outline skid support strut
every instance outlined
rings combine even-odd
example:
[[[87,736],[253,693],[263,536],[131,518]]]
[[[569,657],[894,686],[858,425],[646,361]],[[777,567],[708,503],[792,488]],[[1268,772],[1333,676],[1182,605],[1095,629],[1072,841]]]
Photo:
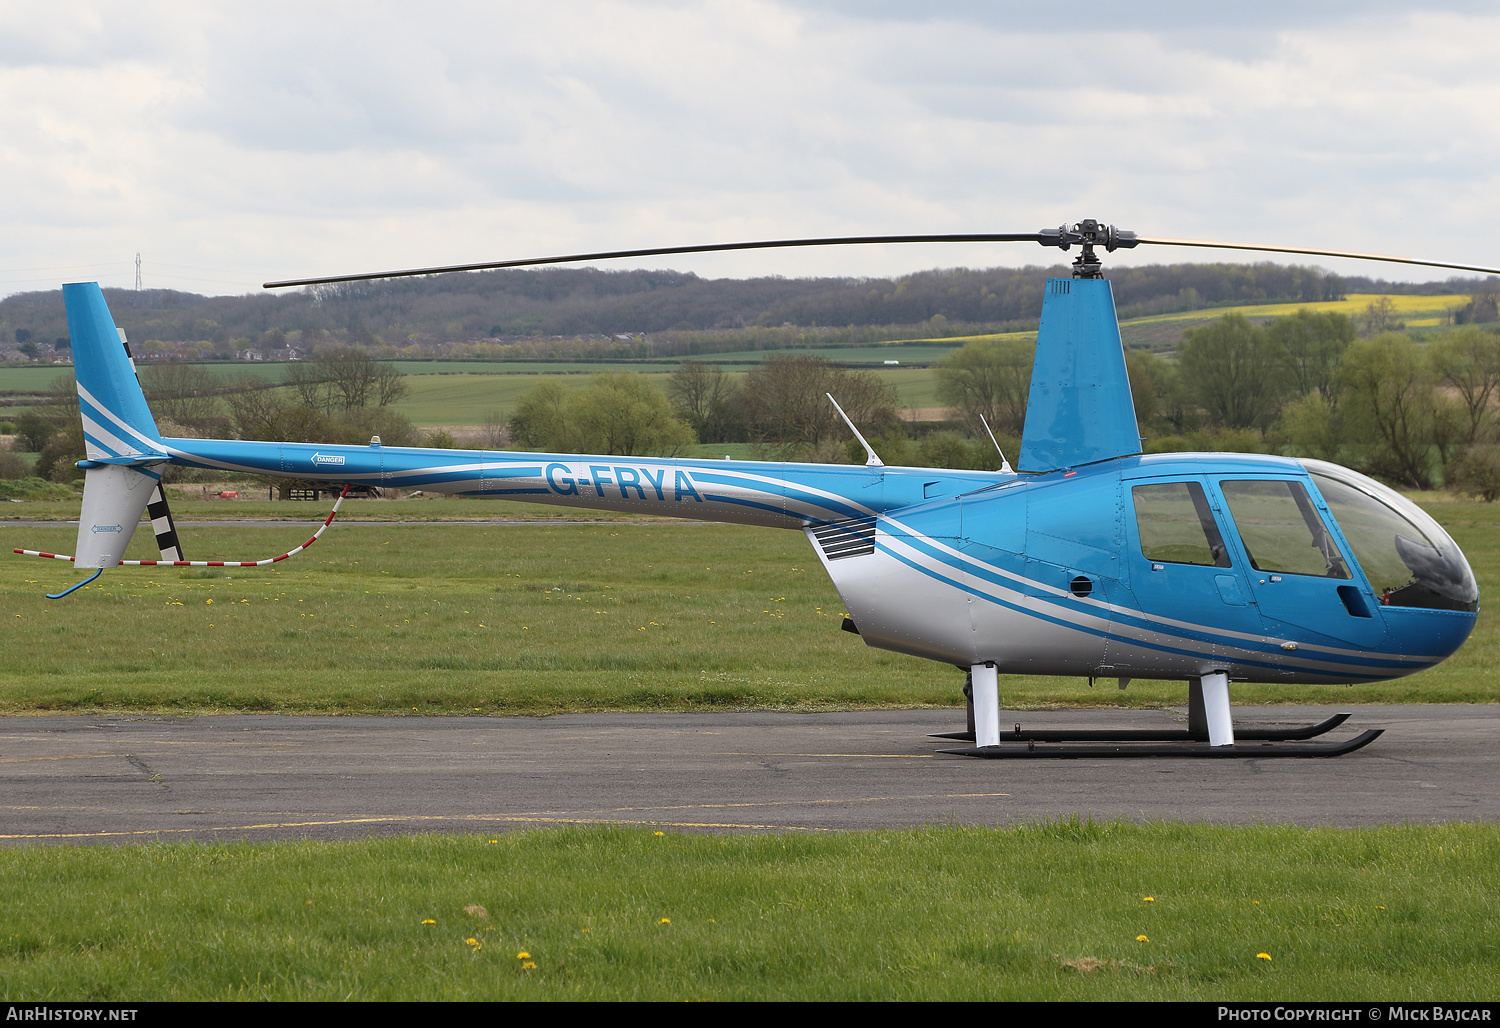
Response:
[[[1201,704],[1210,746],[1234,746],[1234,735],[1228,696],[1228,673],[1216,672],[1202,677],[1190,684],[1190,730],[1193,726],[1191,715],[1194,689],[1198,694],[1198,702]]]
[[[1000,742],[998,693],[998,672],[993,662],[972,665],[970,672],[974,718],[976,747],[997,747]]]

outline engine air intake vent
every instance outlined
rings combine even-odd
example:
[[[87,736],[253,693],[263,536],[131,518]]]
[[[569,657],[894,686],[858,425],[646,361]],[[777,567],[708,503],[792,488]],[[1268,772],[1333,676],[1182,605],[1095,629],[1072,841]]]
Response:
[[[875,517],[867,516],[836,521],[814,529],[812,533],[823,553],[829,561],[874,553]]]

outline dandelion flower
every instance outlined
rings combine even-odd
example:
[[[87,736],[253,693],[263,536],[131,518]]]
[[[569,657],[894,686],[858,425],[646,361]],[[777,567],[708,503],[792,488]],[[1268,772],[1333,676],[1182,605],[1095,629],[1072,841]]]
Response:
[[[654,831],[654,836],[660,837],[664,836],[664,832],[660,831],[656,831],[655,833]]]
[[[1145,896],[1142,901],[1147,903],[1154,902],[1154,896]]]
[[[473,937],[465,939],[465,943],[471,946],[478,946],[479,944],[477,939]]]
[[[1262,952],[1257,954],[1257,958],[1265,961],[1269,962],[1273,959],[1268,953]]]
[[[423,925],[435,925],[436,921],[433,919],[425,919],[420,923]]]
[[[1143,934],[1136,936],[1136,941],[1141,942],[1148,942],[1149,940],[1147,936]]]
[[[530,970],[534,970],[537,966],[534,962],[530,961],[526,961],[521,965],[523,969]]]
[[[529,952],[525,951],[521,951],[517,953],[517,959],[526,960],[530,958]]]
[[[663,925],[670,924],[670,918],[665,918],[660,919],[658,923]]]

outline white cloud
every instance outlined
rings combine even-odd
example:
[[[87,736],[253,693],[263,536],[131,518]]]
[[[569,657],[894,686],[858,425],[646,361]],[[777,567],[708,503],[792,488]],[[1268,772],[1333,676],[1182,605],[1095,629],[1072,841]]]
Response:
[[[821,3],[598,3],[131,5],[84,4],[0,13],[1,292],[44,287],[108,261],[106,281],[127,284],[135,250],[144,252],[148,282],[206,291],[247,291],[266,278],[597,249],[806,234],[1030,230],[1089,215],[1149,234],[1303,244],[1462,259],[1494,229],[1500,74],[1491,58],[1500,23],[1483,5],[1301,5],[1219,8],[1162,3],[1084,12],[989,3],[927,6]],[[927,266],[1044,263],[1058,255],[1036,247],[993,247],[799,251],[672,261],[707,274],[885,274]],[[1156,251],[1119,257],[1130,261],[1203,259],[1202,253]]]

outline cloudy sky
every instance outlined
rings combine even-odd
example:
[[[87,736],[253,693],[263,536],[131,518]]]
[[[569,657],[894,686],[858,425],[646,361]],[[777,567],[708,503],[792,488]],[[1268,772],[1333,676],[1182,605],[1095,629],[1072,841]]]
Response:
[[[83,279],[127,287],[140,251],[146,284],[215,294],[252,291],[265,279],[593,250],[802,235],[1024,231],[1091,216],[1149,235],[1317,246],[1500,265],[1500,14],[1493,2],[1304,2],[1075,4],[805,0],[409,3],[0,3],[0,295]],[[775,252],[639,262],[713,275],[883,275],[936,266],[1044,263],[1057,252],[1014,244]],[[1340,270],[1423,279],[1445,274],[1321,261]],[[1116,260],[1208,260],[1201,252],[1159,249]]]

